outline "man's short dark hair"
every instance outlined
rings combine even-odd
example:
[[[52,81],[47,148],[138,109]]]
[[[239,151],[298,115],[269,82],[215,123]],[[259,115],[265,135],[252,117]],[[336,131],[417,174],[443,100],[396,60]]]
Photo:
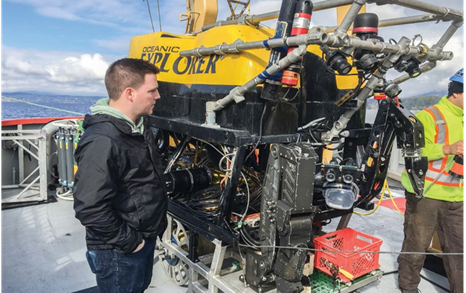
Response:
[[[106,72],[105,79],[105,85],[110,99],[117,101],[118,99],[125,88],[130,87],[136,89],[144,83],[146,73],[147,74],[158,74],[160,71],[158,67],[151,63],[145,60],[129,58],[124,58],[116,61],[110,65]]]
[[[448,86],[448,97],[450,97],[455,93],[463,93],[463,83],[458,82],[454,81],[451,81]]]

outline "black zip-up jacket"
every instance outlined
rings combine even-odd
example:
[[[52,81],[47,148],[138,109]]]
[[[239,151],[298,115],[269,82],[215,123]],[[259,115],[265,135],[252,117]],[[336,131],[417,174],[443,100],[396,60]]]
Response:
[[[167,225],[166,211],[167,207],[166,187],[163,183],[163,172],[157,148],[146,118],[144,121],[144,134],[132,133],[131,128],[126,121],[104,114],[86,115],[83,124],[85,131],[78,144],[75,154],[78,170],[75,177],[74,206],[76,217],[86,228],[86,241],[88,250],[116,249],[125,253],[130,253],[142,242],[142,238],[155,238],[163,233]]]

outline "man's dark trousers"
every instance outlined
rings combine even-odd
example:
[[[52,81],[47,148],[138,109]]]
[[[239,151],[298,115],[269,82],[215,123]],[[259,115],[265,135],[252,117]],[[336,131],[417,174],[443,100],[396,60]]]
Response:
[[[420,281],[420,271],[422,270],[425,259],[425,255],[421,253],[426,251],[430,244],[435,230],[438,234],[441,247],[444,253],[463,253],[463,202],[449,202],[427,198],[417,199],[413,193],[406,192],[406,207],[404,227],[405,240],[402,248],[402,252],[422,252],[415,254],[401,254],[399,260],[399,287],[405,289],[416,289]],[[463,293],[463,255],[443,255],[443,261],[450,285],[450,291],[454,293]]]
[[[97,285],[102,293],[137,293],[142,292],[147,289],[151,281],[152,275],[155,244],[155,239],[145,239],[145,244],[142,249],[134,253],[125,254],[117,251],[115,249],[109,250],[90,250],[86,252],[87,259],[93,273],[96,275]]]

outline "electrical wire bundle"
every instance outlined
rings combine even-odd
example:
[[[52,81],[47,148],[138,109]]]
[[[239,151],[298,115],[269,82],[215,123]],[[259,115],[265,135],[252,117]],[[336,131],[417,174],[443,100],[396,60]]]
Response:
[[[210,187],[197,192],[192,195],[190,201],[185,204],[192,210],[192,212],[196,215],[211,221],[216,219],[219,215],[220,207],[224,199],[222,191],[219,186],[213,186],[215,187]]]
[[[262,187],[261,182],[258,176],[254,171],[243,168],[242,170],[243,178],[238,185],[238,191],[236,195],[232,211],[235,214],[239,216],[247,215],[249,213],[256,213],[260,211],[260,207],[262,191]],[[249,198],[247,192],[248,188],[250,192]],[[243,181],[247,179],[247,182]],[[246,183],[248,186],[246,189]],[[247,208],[249,210],[244,210]]]

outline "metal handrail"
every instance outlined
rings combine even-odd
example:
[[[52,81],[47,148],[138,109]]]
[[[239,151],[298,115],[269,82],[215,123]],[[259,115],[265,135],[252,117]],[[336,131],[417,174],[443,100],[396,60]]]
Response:
[[[11,141],[15,142],[19,149],[17,158],[19,167],[20,184],[2,185],[2,189],[6,189],[21,188],[22,190],[12,199],[2,200],[2,203],[15,203],[29,201],[47,201],[46,160],[46,138],[40,129],[36,130],[23,130],[21,125],[17,125],[18,129],[2,131],[1,141]],[[24,151],[28,153],[33,158],[37,160],[38,166],[24,178]],[[29,184],[25,185],[26,181],[32,177],[38,170],[39,173]],[[24,146],[24,142],[28,142],[36,151],[31,150]],[[38,193],[27,194],[26,191],[33,190],[38,187],[39,187]],[[38,140],[38,146],[31,140]]]

